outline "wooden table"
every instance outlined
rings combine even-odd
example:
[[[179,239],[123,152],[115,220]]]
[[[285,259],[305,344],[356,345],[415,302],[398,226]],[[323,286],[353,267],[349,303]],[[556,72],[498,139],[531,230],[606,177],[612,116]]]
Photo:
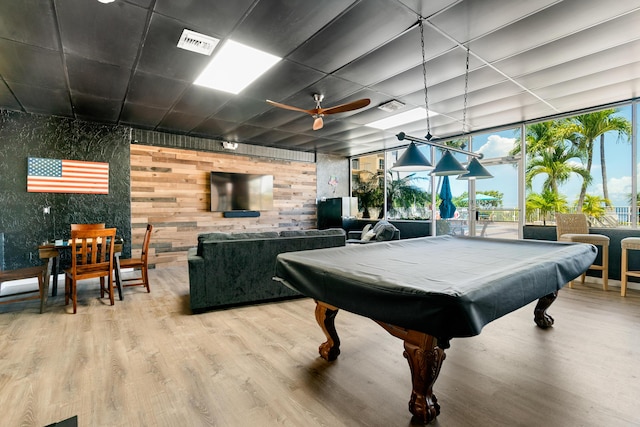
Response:
[[[533,319],[541,329],[553,326],[553,318],[545,312],[557,297],[557,291],[588,268],[596,257],[596,247],[585,244],[444,236],[439,236],[326,249],[284,253],[277,255],[275,280],[316,300],[316,319],[327,339],[319,348],[320,356],[329,361],[335,360],[340,352],[340,343],[334,321],[340,308],[371,318],[392,335],[404,341],[404,354],[410,366],[413,385],[408,408],[418,422],[430,423],[441,411],[433,390],[451,338],[475,336],[490,322],[537,300]]]
[[[49,243],[40,246],[41,256],[43,250],[56,250],[55,256],[50,257],[48,261],[47,272],[45,278],[48,288],[49,282],[49,275],[53,275],[52,290],[52,297],[57,295],[59,264],[60,264],[59,257],[60,251],[69,251],[71,248],[69,241],[65,241],[61,244]],[[119,297],[121,301],[123,300],[120,261],[122,250],[124,243],[122,239],[117,239],[114,245],[114,274]]]

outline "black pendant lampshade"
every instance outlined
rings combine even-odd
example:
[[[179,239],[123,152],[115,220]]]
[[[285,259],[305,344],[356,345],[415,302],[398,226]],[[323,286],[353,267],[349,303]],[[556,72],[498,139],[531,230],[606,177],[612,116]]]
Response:
[[[431,175],[441,176],[442,175],[456,175],[463,174],[467,173],[467,169],[456,159],[450,151],[445,151],[442,157],[434,169],[431,173]]]
[[[489,172],[476,158],[472,158],[467,167],[467,172],[460,175],[457,179],[463,180],[476,179],[483,179],[494,178]]]
[[[410,172],[423,171],[433,169],[433,166],[419,150],[415,143],[412,141],[405,151],[391,168],[391,170],[398,172]]]

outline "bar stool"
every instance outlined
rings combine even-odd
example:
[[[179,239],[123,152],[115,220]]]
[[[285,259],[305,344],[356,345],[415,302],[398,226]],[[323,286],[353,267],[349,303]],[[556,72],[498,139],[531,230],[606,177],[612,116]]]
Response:
[[[602,271],[603,290],[608,290],[608,274],[609,252],[609,237],[599,234],[590,234],[586,215],[582,214],[561,214],[557,213],[556,216],[557,241],[588,243],[601,247],[602,265],[593,264],[588,269],[598,270]],[[581,275],[581,284],[585,283],[586,272]],[[569,282],[569,287],[572,288],[573,282]]]
[[[640,237],[628,237],[621,240],[621,251],[622,249],[621,257],[621,296],[626,296],[627,280],[628,276],[635,277],[640,277],[640,271],[628,271],[628,250],[640,250]]]

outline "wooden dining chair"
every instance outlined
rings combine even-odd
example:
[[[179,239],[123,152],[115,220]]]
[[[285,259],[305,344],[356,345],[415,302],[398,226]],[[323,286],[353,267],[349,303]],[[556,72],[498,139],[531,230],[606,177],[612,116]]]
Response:
[[[112,281],[114,266],[114,250],[116,227],[90,230],[71,230],[71,248],[72,254],[71,267],[65,271],[65,304],[67,306],[71,297],[73,305],[73,314],[77,312],[77,281],[82,280],[100,278],[101,299],[107,291],[109,295],[110,304],[114,306],[114,297]]]
[[[148,254],[150,239],[153,228],[152,224],[148,224],[146,230],[143,241],[141,254],[140,258],[120,259],[120,269],[131,268],[140,271],[140,277],[135,277],[122,279],[123,287],[138,286],[144,286],[149,293],[150,291],[148,272]]]
[[[100,229],[104,229],[105,227],[105,223],[97,223],[87,224],[81,223],[77,223],[75,224],[71,224],[71,230],[85,230]]]
[[[11,270],[2,270],[0,267],[0,304],[6,304],[36,299],[40,299],[40,313],[44,313],[47,301],[49,281],[52,268],[52,258],[58,257],[58,251],[52,246],[40,246],[39,251],[40,259],[44,261],[44,265],[38,266],[27,267]],[[37,279],[38,285],[38,289],[21,291],[1,296],[3,283],[23,279]]]

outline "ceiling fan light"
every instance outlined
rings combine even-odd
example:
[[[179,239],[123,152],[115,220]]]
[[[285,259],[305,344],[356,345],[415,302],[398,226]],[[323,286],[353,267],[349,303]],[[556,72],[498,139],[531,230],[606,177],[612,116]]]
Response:
[[[323,126],[323,120],[321,116],[317,116],[319,117],[315,117],[314,122],[312,128],[314,131],[317,130],[321,129]]]
[[[494,178],[485,167],[475,157],[471,159],[471,160],[467,166],[467,172],[460,175],[456,178],[460,180],[479,179],[483,179]]]
[[[390,169],[396,172],[413,172],[431,170],[433,166],[420,151],[414,142],[412,142],[405,151],[392,167]]]
[[[431,173],[431,175],[439,176],[450,175],[457,175],[466,173],[467,171],[461,163],[455,158],[451,152],[447,150],[444,153],[442,157],[434,169]]]

